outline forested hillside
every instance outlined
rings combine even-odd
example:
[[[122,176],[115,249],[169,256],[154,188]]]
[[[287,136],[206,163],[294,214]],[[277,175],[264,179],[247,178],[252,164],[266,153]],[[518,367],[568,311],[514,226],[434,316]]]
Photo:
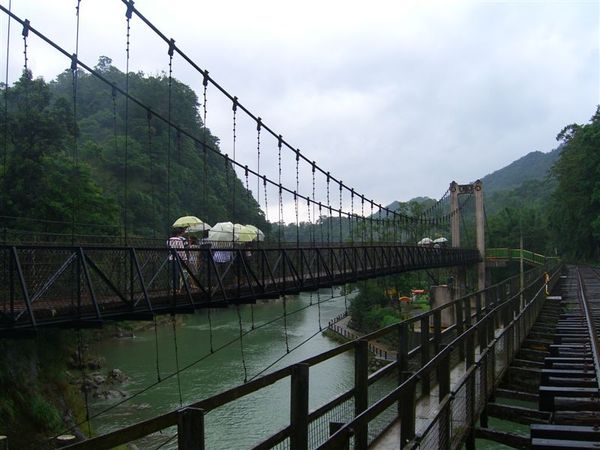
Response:
[[[517,247],[522,234],[525,248],[551,255],[560,255],[567,258],[594,260],[600,258],[600,176],[600,115],[597,110],[589,123],[584,125],[574,124],[565,127],[558,135],[559,147],[546,155],[543,164],[537,166],[531,160],[532,170],[539,176],[548,159],[557,157],[546,176],[535,179],[526,179],[520,186],[508,190],[496,189],[490,195],[488,186],[484,184],[486,191],[486,206],[489,245]],[[538,154],[534,159],[542,157]]]
[[[481,179],[484,184],[486,194],[490,194],[502,190],[508,190],[520,187],[524,182],[545,180],[551,168],[559,157],[562,149],[560,145],[559,147],[547,153],[536,151],[531,152],[506,166],[492,173],[485,176]]]
[[[101,57],[95,69],[109,81],[123,89],[128,81],[128,92],[151,110],[140,107],[94,76],[79,72],[75,91],[71,71],[67,70],[49,83],[25,73],[18,82],[6,90],[8,111],[4,136],[6,161],[0,174],[3,188],[0,197],[3,217],[34,217],[48,221],[85,224],[76,227],[76,232],[121,235],[126,231],[133,236],[164,236],[172,222],[180,215],[195,214],[207,222],[228,221],[254,224],[263,229],[267,228],[263,214],[233,170],[232,164],[208,148],[218,149],[219,142],[202,123],[198,110],[198,98],[192,89],[176,80],[169,81],[166,75],[147,76],[142,73],[130,73],[127,82],[125,74],[113,66],[109,58]],[[194,137],[195,141],[157,118],[156,114],[171,118],[172,122]],[[75,128],[73,105],[75,96],[77,125]],[[53,228],[47,221],[42,229]],[[43,227],[31,222],[26,226]],[[54,228],[65,228],[63,224]]]

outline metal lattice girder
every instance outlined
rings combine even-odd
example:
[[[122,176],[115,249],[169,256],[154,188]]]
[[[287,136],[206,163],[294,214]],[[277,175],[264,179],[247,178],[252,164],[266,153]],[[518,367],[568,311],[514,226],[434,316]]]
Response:
[[[4,305],[0,323],[0,331],[30,330],[42,326],[78,326],[87,321],[118,320],[155,314],[192,311],[204,307],[225,306],[230,303],[251,302],[261,298],[269,298],[412,270],[473,264],[481,260],[476,250],[434,248],[394,245],[331,245],[330,246],[229,248],[225,262],[217,262],[209,248],[192,249],[182,252],[164,248],[37,246],[0,246],[3,253],[1,272],[0,301]]]

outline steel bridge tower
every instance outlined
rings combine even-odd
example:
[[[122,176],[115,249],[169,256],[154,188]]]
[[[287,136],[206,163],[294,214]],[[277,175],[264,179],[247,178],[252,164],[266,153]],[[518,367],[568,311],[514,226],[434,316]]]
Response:
[[[483,290],[486,286],[485,246],[485,222],[483,198],[483,184],[480,179],[473,183],[461,185],[454,181],[450,183],[451,219],[451,246],[456,248],[460,247],[460,218],[459,195],[474,195],[475,199],[475,214],[476,236],[477,249],[480,252],[481,260],[477,265],[478,281],[478,290]],[[458,297],[464,295],[465,279],[465,273],[464,269],[460,269],[458,273],[457,287],[458,291]]]

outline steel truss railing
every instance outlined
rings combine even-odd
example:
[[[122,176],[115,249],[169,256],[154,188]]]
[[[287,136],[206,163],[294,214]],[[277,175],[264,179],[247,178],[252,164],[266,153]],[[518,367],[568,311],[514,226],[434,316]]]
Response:
[[[255,247],[211,249],[203,248],[176,251],[168,248],[85,246],[0,246],[0,333],[17,332],[55,325],[75,327],[99,325],[103,320],[137,319],[151,318],[154,314],[192,312],[197,308],[222,306],[321,288],[389,274],[418,269],[467,265],[478,262],[481,258],[476,250],[446,249],[393,245],[324,245],[318,246],[269,248]]]
[[[106,449],[130,442],[176,425],[180,449],[204,448],[204,415],[245,398],[282,380],[290,380],[289,406],[290,412],[289,425],[279,430],[269,431],[269,424],[264,424],[265,438],[254,445],[253,449],[366,448],[400,419],[402,447],[456,449],[470,433],[489,396],[533,324],[541,307],[546,286],[543,268],[535,268],[525,274],[525,287],[521,290],[519,277],[514,277],[397,324],[392,325],[368,335],[209,398],[191,404],[186,407],[71,446],[72,449]],[[345,353],[353,354],[355,363],[355,386],[309,412],[309,378],[311,369]],[[369,341],[386,340],[389,345],[397,344],[398,356],[396,361],[369,375]],[[426,423],[417,426],[415,414],[417,402],[437,391],[438,400],[433,406],[436,411]],[[464,375],[453,387],[450,382],[450,371],[464,365]],[[454,320],[448,327],[442,328],[442,314],[449,310]],[[550,289],[558,278],[556,270],[549,281]]]

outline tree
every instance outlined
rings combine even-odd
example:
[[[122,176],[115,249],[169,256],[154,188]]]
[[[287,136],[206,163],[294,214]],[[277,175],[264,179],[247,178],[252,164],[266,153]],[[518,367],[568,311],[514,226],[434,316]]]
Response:
[[[600,259],[600,151],[600,105],[588,124],[583,125],[573,124],[565,127],[556,138],[564,144],[564,149],[559,159],[555,164],[552,171],[557,180],[557,187],[551,199],[550,223],[559,252],[576,258],[593,259]]]
[[[104,226],[114,223],[117,212],[113,201],[103,195],[103,191],[91,178],[89,165],[77,160],[74,144],[74,133],[72,109],[64,98],[53,98],[48,85],[42,78],[33,79],[31,72],[24,72],[19,80],[11,87],[6,90],[8,110],[2,121],[6,123],[6,135],[2,136],[6,143],[6,163],[0,174],[0,202],[4,216],[46,220],[45,224],[33,221],[27,226],[30,231],[41,230],[55,232],[64,232],[65,225],[74,222],[95,224],[95,230],[86,229],[86,234],[92,231],[101,233]],[[75,233],[82,232],[81,227],[69,229]]]

